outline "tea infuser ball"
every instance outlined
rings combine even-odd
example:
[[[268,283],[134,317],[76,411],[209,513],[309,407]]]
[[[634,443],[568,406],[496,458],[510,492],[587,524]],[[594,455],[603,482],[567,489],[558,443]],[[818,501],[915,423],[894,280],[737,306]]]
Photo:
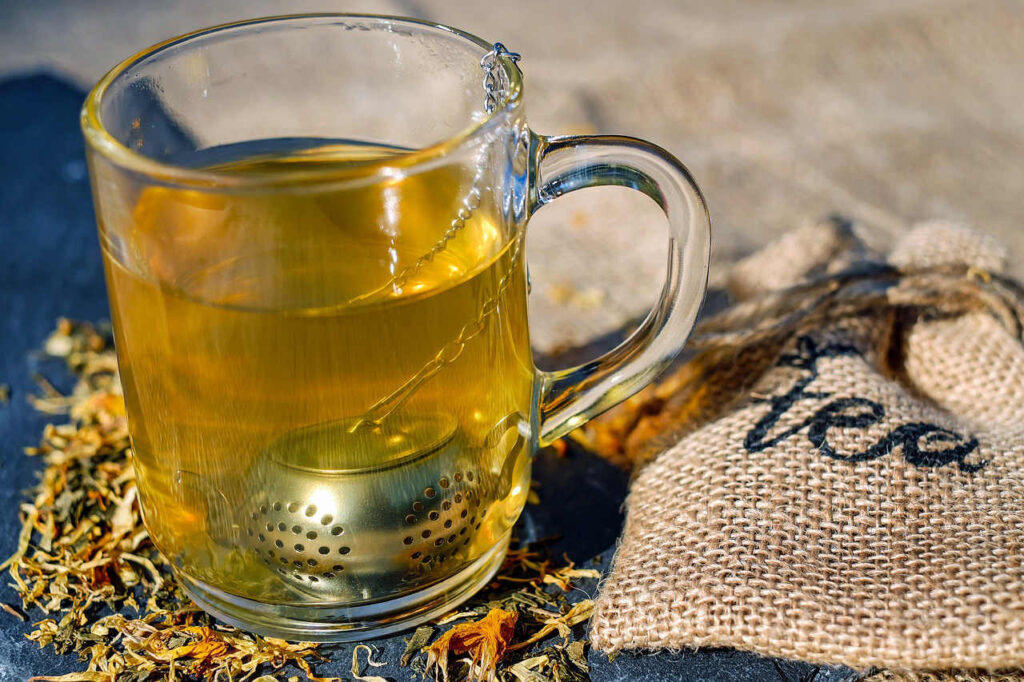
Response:
[[[490,503],[503,498],[526,440],[505,420],[481,443],[474,446],[458,431],[455,419],[449,416],[405,416],[398,427],[356,427],[353,420],[335,421],[291,432],[270,444],[253,462],[246,485],[238,538],[241,546],[251,549],[281,580],[305,593],[321,596],[364,592],[377,578],[393,582],[396,576],[414,587],[451,564],[470,559],[474,534],[479,531]],[[494,461],[501,470],[487,468]]]

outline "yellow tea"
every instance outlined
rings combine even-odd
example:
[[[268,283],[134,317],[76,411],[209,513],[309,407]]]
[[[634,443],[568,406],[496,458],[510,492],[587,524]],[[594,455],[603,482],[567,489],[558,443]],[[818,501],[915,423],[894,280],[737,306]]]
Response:
[[[369,601],[411,592],[451,575],[502,541],[522,508],[527,490],[534,371],[527,330],[525,276],[520,234],[509,234],[495,207],[478,205],[452,227],[480,179],[441,167],[383,184],[255,192],[147,187],[139,192],[120,242],[103,241],[116,339],[146,523],[157,545],[185,576],[264,602]],[[218,171],[241,175],[372,162],[397,150],[358,144],[324,144],[310,148],[218,160]]]

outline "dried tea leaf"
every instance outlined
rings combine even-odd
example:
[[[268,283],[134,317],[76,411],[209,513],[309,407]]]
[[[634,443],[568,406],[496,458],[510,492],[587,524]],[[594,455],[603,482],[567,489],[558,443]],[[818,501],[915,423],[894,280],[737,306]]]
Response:
[[[571,662],[585,672],[589,672],[589,667],[586,656],[586,641],[579,640],[570,643],[565,647],[565,651]]]
[[[360,667],[358,657],[360,650],[366,650],[367,654],[367,665],[371,667],[382,667],[387,664],[383,662],[377,662],[372,659],[373,651],[368,645],[361,644],[354,647],[352,658],[351,673],[357,682],[389,682],[385,678],[378,676],[362,676],[359,671]]]
[[[403,666],[408,666],[413,656],[420,652],[429,642],[433,635],[435,630],[430,625],[425,625],[417,628],[408,642],[406,648],[400,658],[400,664]]]
[[[590,682],[589,670],[582,653],[584,642],[578,641],[565,647],[557,646],[543,650],[549,656],[552,677],[557,682]],[[569,648],[574,645],[579,645],[579,650],[576,658],[569,653]]]
[[[548,667],[550,661],[548,655],[542,655],[526,659],[511,666],[508,671],[511,674],[520,682],[549,682],[550,678],[543,677],[534,671]]]
[[[456,625],[428,648],[427,671],[428,675],[436,666],[444,680],[448,680],[448,659],[450,654],[470,654],[470,661],[467,679],[474,681],[486,681],[491,682],[495,679],[497,666],[504,656],[515,633],[515,627],[518,616],[517,612],[494,608],[484,618],[478,621]]]
[[[527,639],[509,647],[509,651],[516,651],[543,639],[556,630],[567,641],[571,635],[572,627],[588,620],[593,614],[594,604],[593,600],[587,599],[574,604],[565,614],[556,614],[538,609],[533,610],[535,614],[541,617],[543,625],[540,630]]]

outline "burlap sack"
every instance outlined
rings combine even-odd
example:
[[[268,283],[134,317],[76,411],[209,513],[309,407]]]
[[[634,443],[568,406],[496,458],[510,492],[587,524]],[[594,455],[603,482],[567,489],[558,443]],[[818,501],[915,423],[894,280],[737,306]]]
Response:
[[[885,260],[871,256],[842,221],[831,220],[789,236],[737,266],[729,283],[742,302],[704,324],[693,340],[700,353],[667,382],[612,419],[623,451],[642,463],[630,490],[626,525],[610,576],[601,589],[590,631],[595,647],[606,650],[727,646],[812,662],[907,669],[1006,668],[1024,665],[1024,349],[1021,340],[1024,295],[1017,284],[998,275],[1006,255],[993,241],[951,225],[928,225],[911,232]],[[808,252],[810,243],[820,258],[792,257]]]

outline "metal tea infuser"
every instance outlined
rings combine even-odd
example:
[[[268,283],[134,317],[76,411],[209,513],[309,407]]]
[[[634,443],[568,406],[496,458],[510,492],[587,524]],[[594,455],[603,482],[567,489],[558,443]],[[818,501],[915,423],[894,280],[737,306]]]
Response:
[[[391,438],[374,438],[373,466],[345,468],[346,461],[357,459],[366,441],[361,431],[352,431],[348,420],[326,423],[286,434],[261,452],[249,481],[239,544],[250,549],[284,581],[303,592],[321,595],[358,594],[365,584],[381,577],[397,578],[414,587],[453,562],[461,563],[469,558],[475,531],[480,531],[489,502],[504,496],[527,440],[518,432],[523,416],[517,412],[503,419],[476,448],[458,431],[454,417],[403,415],[403,426]],[[483,468],[475,454],[479,447],[503,453],[503,467],[499,473]],[[330,466],[316,466],[317,459],[333,462]],[[432,459],[431,466],[416,466],[428,458]]]

